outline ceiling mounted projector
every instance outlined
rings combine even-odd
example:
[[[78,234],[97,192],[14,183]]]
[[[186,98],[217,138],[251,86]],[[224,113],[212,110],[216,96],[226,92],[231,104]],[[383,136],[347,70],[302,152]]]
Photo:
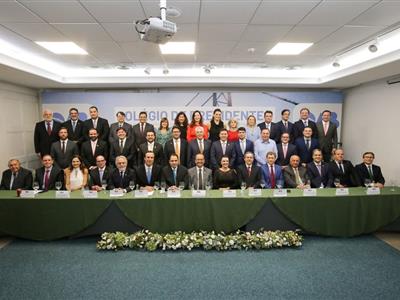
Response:
[[[158,44],[164,44],[168,42],[173,36],[177,31],[176,24],[170,21],[166,20],[166,0],[160,0],[160,9],[161,17],[151,17],[147,19],[139,21],[136,21],[135,26],[136,30],[139,34],[140,39],[146,41]]]

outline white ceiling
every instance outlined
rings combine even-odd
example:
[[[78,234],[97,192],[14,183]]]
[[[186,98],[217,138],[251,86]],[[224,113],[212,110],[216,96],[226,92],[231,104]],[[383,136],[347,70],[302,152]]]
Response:
[[[180,17],[168,19],[178,24],[178,33],[174,36],[173,41],[196,41],[196,56],[162,56],[157,45],[140,41],[134,29],[133,21],[159,15],[159,1],[149,0],[127,0],[123,1],[63,0],[42,1],[30,0],[0,0],[0,38],[40,57],[52,60],[71,68],[96,66],[109,68],[116,65],[143,66],[147,65],[186,68],[209,64],[234,66],[238,64],[266,65],[270,68],[284,68],[288,66],[301,66],[305,68],[311,68],[333,60],[336,55],[397,25],[400,21],[400,0],[396,1],[330,1],[301,1],[237,0],[233,1],[221,0],[185,0],[167,1],[168,7],[178,8],[182,13]],[[55,56],[32,42],[37,40],[48,41],[73,41],[89,52],[89,56]],[[266,56],[265,53],[279,41],[286,42],[311,42],[315,44],[299,56]],[[249,47],[256,49],[253,53],[248,51]]]

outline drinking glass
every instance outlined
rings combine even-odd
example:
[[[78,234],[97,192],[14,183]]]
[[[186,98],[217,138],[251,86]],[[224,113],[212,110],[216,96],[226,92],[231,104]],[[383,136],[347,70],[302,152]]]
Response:
[[[55,189],[56,187],[57,191],[61,191],[60,190],[62,187],[62,182],[60,181],[56,181],[55,185]]]
[[[132,191],[135,187],[135,182],[134,181],[130,181],[129,183],[129,187]]]
[[[180,181],[182,182],[179,182],[179,188],[182,192],[183,191],[185,186],[185,182],[184,181]]]
[[[338,188],[340,185],[340,179],[339,178],[335,178],[334,181],[335,188],[336,186]]]
[[[367,177],[364,181],[364,184],[366,188],[370,187],[372,183],[373,182],[369,179]]]
[[[36,191],[40,190],[39,189],[39,184],[36,180],[33,184],[33,189]]]

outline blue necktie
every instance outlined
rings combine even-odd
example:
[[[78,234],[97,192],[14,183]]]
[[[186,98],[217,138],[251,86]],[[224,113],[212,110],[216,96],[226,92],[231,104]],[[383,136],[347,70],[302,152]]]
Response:
[[[147,168],[147,173],[146,171],[147,175],[147,182],[150,183],[151,181],[151,174],[152,176],[151,172],[151,168]]]
[[[175,167],[173,170],[173,175],[174,183],[176,186],[176,178],[177,172]]]

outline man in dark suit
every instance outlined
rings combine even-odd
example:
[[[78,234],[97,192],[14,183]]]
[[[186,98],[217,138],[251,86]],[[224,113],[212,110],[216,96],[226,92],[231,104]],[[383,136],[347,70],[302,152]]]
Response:
[[[313,150],[319,148],[319,144],[317,139],[316,138],[312,138],[312,129],[309,127],[305,127],[303,131],[303,136],[296,139],[295,143],[297,150],[298,154],[300,157],[301,162],[305,167],[307,163],[308,163],[312,161],[312,154]]]
[[[164,146],[164,155],[165,159],[169,158],[172,154],[177,154],[179,159],[179,164],[186,167],[187,165],[187,158],[188,144],[186,140],[187,139],[181,138],[181,131],[179,127],[175,125],[172,129],[172,139],[166,142]]]
[[[145,142],[139,146],[139,158],[140,156],[139,164],[143,164],[144,155],[149,151],[153,152],[155,156],[155,160],[154,162],[155,164],[160,166],[164,166],[165,162],[164,155],[163,146],[159,143],[155,141],[155,133],[149,130],[146,134],[146,142]]]
[[[68,139],[73,142],[77,144],[79,150],[81,146],[85,139],[83,135],[83,123],[84,122],[79,119],[79,114],[78,109],[74,108],[70,108],[69,113],[69,117],[70,119],[62,124],[62,128],[63,127],[67,128],[68,134]]]
[[[246,129],[243,127],[239,127],[238,130],[238,134],[239,140],[234,143],[234,147],[236,155],[235,166],[238,167],[245,164],[244,157],[245,153],[250,152],[254,153],[254,146],[253,142],[247,139],[246,138]]]
[[[72,157],[79,154],[79,152],[77,144],[73,142],[68,139],[68,132],[65,127],[61,127],[59,131],[59,141],[55,142],[52,144],[50,153],[54,160],[57,165],[62,169],[67,168],[71,163]]]
[[[289,166],[290,158],[293,155],[297,155],[297,148],[295,144],[290,143],[290,137],[289,133],[283,133],[281,136],[281,143],[277,144],[277,147],[278,157],[275,163],[279,165],[283,168],[285,168],[288,164]]]
[[[132,131],[135,143],[138,150],[140,145],[146,142],[146,136],[147,132],[155,132],[154,126],[151,124],[147,123],[147,112],[143,111],[139,113],[139,123],[135,125],[132,127]]]
[[[89,109],[90,119],[85,120],[84,123],[83,133],[85,137],[86,140],[90,140],[89,131],[89,130],[93,128],[97,130],[98,135],[98,139],[103,141],[108,142],[109,132],[109,124],[107,120],[103,118],[99,117],[98,110],[96,106],[91,106]]]
[[[322,151],[316,148],[313,152],[313,161],[307,164],[307,174],[312,188],[320,188],[331,187],[332,184],[329,172],[329,167],[327,163],[323,162],[322,157]]]
[[[357,172],[350,161],[344,159],[344,153],[343,149],[336,149],[334,152],[334,160],[329,163],[330,174],[330,178],[333,183],[335,183],[335,179],[337,179],[341,182],[337,184],[337,187],[343,188],[344,187],[356,187],[362,185]]]
[[[279,140],[279,130],[277,126],[273,121],[272,123],[273,116],[273,112],[269,110],[268,110],[264,112],[264,122],[258,124],[258,126],[260,129],[261,132],[264,128],[268,128],[270,132],[270,139],[272,139],[276,142],[280,141]]]
[[[188,172],[187,168],[181,165],[179,165],[178,156],[175,154],[171,154],[169,158],[169,165],[164,167],[163,167],[162,171],[161,180],[163,180],[166,182],[167,188],[177,189],[182,181],[184,184],[184,189],[188,189],[189,185],[189,179]]]
[[[121,155],[116,157],[115,162],[116,167],[111,173],[108,179],[108,183],[107,188],[108,190],[112,190],[116,189],[121,190],[125,193],[132,191],[130,184],[131,182],[135,187],[135,171],[128,167],[128,161],[125,157]]]
[[[229,167],[232,168],[234,167],[236,158],[236,154],[234,146],[234,143],[228,142],[228,133],[227,129],[223,128],[222,128],[219,133],[219,140],[213,142],[211,146],[210,155],[211,169],[215,170],[220,167],[220,163],[222,156],[228,156],[229,158]]]
[[[59,166],[54,165],[54,161],[50,155],[44,155],[42,158],[42,167],[36,169],[35,174],[35,180],[39,185],[39,189],[46,191],[55,189],[55,182],[62,182],[62,189],[65,186],[64,181],[64,175],[63,170],[58,167]]]
[[[43,121],[36,123],[34,131],[34,145],[36,154],[40,157],[43,157],[43,155],[50,154],[51,145],[58,140],[58,132],[61,127],[61,123],[53,119],[53,114],[51,110],[45,109],[43,112]]]
[[[19,160],[15,159],[11,159],[8,163],[9,168],[2,173],[2,177],[0,186],[0,190],[18,190],[16,189],[31,190],[32,186],[33,179],[31,171],[21,167]]]
[[[300,157],[296,155],[292,155],[290,159],[290,164],[284,169],[283,170],[284,179],[285,183],[285,187],[290,188],[295,188],[302,189],[307,188],[309,187],[308,182],[308,180],[307,169],[301,165],[300,164]]]
[[[98,139],[98,134],[96,129],[93,128],[89,130],[89,136],[90,140],[86,141],[82,144],[81,151],[81,156],[86,167],[90,169],[94,168],[96,165],[96,160],[95,158],[99,155],[100,155],[104,156],[107,160],[108,156],[108,147],[106,142],[102,140]]]
[[[136,149],[134,142],[132,138],[127,137],[127,133],[124,127],[119,127],[116,129],[117,135],[117,139],[113,140],[110,144],[110,161],[113,166],[115,166],[115,161],[116,157],[122,155],[127,158],[128,162],[128,168],[132,168],[137,165],[136,160],[137,156]]]
[[[154,153],[149,151],[149,152],[145,153],[144,160],[144,164],[140,164],[136,169],[136,184],[150,192],[154,190],[154,186],[156,183],[159,184],[161,179],[161,166],[154,164],[155,157]]]
[[[317,122],[318,138],[319,144],[322,151],[323,158],[325,162],[329,162],[331,159],[332,148],[337,148],[338,141],[337,130],[337,125],[330,121],[331,117],[331,113],[328,109],[322,112],[322,121],[318,123]]]
[[[357,172],[362,184],[367,179],[374,183],[375,187],[383,188],[385,183],[385,180],[382,174],[381,169],[380,167],[374,164],[373,163],[375,156],[373,152],[365,152],[363,155],[363,163],[356,165],[355,168]]]
[[[311,128],[313,133],[312,137],[314,138],[318,138],[318,133],[316,125],[316,123],[309,119],[309,116],[310,112],[308,108],[302,108],[300,111],[300,119],[294,123],[294,140],[298,138],[303,136],[303,131],[305,127],[309,127]]]
[[[246,188],[259,188],[260,186],[262,173],[261,175],[261,168],[254,163],[254,154],[251,152],[246,152],[244,156],[244,164],[240,164],[237,169],[237,172],[239,177],[239,181],[242,182],[246,182]]]
[[[205,159],[204,154],[200,153],[199,153],[195,155],[195,166],[189,169],[188,170],[189,182],[192,188],[199,190],[202,190],[207,189],[207,186],[212,187],[212,172],[210,168],[205,167]]]
[[[107,185],[108,181],[113,170],[112,166],[107,166],[105,157],[101,155],[100,155],[96,157],[96,167],[91,169],[89,172],[90,177],[89,184],[89,189],[99,191],[103,190],[102,185],[103,187],[103,183]]]
[[[294,142],[294,125],[293,123],[289,121],[290,114],[290,110],[288,109],[283,109],[281,113],[281,121],[277,122],[276,125],[278,129],[278,136],[280,139],[283,133],[288,133],[291,142]]]
[[[132,126],[126,122],[125,121],[125,113],[121,111],[120,111],[116,113],[117,121],[118,122],[113,123],[110,125],[109,142],[110,146],[115,140],[118,140],[117,131],[117,129],[121,127],[125,129],[127,138],[134,140],[134,138],[132,132]],[[129,162],[129,157],[128,160]]]
[[[195,130],[196,134],[196,139],[193,140],[189,143],[188,148],[188,167],[190,168],[195,166],[195,158],[198,153],[202,153],[204,155],[205,163],[205,167],[209,167],[210,163],[210,159],[211,141],[209,140],[205,140],[204,137],[204,131],[203,127],[198,126]]]
[[[271,151],[267,153],[266,158],[267,163],[266,164],[261,166],[262,180],[265,184],[265,188],[273,189],[277,187],[278,186],[283,187],[284,181],[284,179],[281,167],[279,165],[275,164],[276,158],[276,153]]]

